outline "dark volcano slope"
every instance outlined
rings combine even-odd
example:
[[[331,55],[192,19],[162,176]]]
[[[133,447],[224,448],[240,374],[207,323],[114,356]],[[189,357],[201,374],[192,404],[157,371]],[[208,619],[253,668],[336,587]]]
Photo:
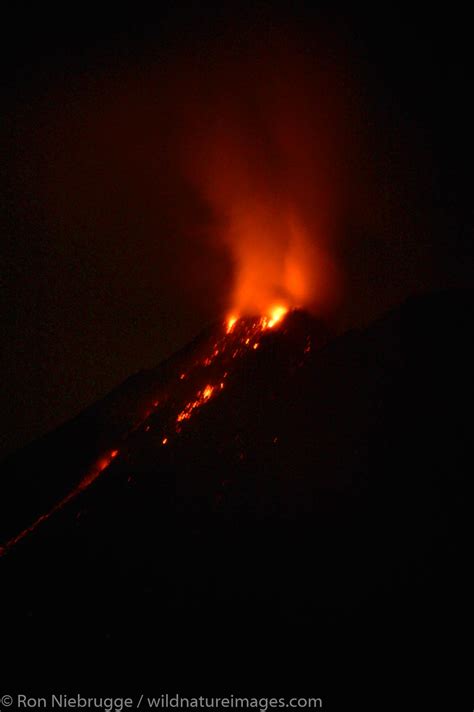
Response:
[[[107,407],[99,404],[107,448],[120,437],[120,454],[98,479],[0,559],[5,638],[32,652],[45,637],[60,655],[109,659],[114,655],[146,657],[161,670],[174,663],[184,674],[208,664],[211,646],[214,672],[219,661],[235,670],[235,660],[275,656],[291,671],[291,660],[332,660],[328,646],[352,656],[363,638],[387,652],[403,644],[405,657],[420,645],[435,656],[447,654],[460,630],[472,632],[472,587],[470,581],[472,529],[471,394],[473,293],[455,292],[413,299],[367,328],[330,340],[322,327],[302,312],[291,313],[282,325],[262,335],[258,346],[183,379],[179,399],[172,389],[179,373],[216,338],[212,330],[163,368],[124,386],[126,397],[112,396],[114,421],[107,426]],[[79,462],[92,457],[100,428],[96,417],[91,444],[80,426],[51,435],[35,458],[42,466],[30,471],[34,450],[9,460],[2,478],[6,536],[27,525],[40,507],[57,499],[79,478]],[[225,388],[180,423],[178,434],[171,426],[177,405],[207,381],[216,382],[225,374]],[[124,439],[123,434],[142,409],[151,389],[164,396],[164,405]],[[50,457],[54,477],[39,473]]]

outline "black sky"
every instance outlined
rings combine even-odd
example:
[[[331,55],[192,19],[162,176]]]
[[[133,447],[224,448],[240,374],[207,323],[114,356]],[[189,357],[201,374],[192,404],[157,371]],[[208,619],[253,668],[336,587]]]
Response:
[[[46,7],[22,13],[9,9],[3,17],[1,49],[2,102],[0,179],[2,377],[0,453],[10,451],[67,419],[136,370],[153,365],[185,343],[225,309],[225,288],[232,272],[227,254],[206,236],[212,220],[209,207],[177,165],[173,142],[175,113],[162,105],[173,95],[173,67],[196,63],[211,67],[221,61],[221,51],[258,55],[259,38],[289,32],[312,67],[318,64],[322,40],[325,60],[342,67],[347,95],[355,112],[350,142],[358,144],[348,160],[358,163],[348,173],[354,180],[344,237],[333,248],[345,275],[345,297],[336,318],[345,325],[362,323],[413,293],[439,288],[472,285],[472,135],[470,23],[467,10],[419,10],[385,7],[345,14],[313,8],[313,3],[252,3],[252,8],[224,3],[214,8],[197,3],[169,3],[150,16],[145,6],[108,10]]]

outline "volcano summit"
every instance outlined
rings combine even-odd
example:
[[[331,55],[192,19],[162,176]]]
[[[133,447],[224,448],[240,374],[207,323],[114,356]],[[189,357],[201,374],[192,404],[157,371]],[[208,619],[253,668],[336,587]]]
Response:
[[[470,292],[452,292],[413,299],[365,329],[333,337],[325,326],[303,311],[281,311],[270,317],[232,318],[209,329],[157,369],[138,373],[82,415],[3,463],[1,505],[2,569],[11,636],[30,652],[39,636],[52,637],[58,650],[69,649],[71,637],[80,654],[143,650],[161,640],[157,658],[163,665],[178,647],[183,670],[208,665],[199,650],[204,635],[214,648],[213,671],[240,657],[277,656],[296,645],[295,655],[304,653],[297,642],[303,634],[335,648],[341,645],[349,658],[361,636],[392,645],[409,632],[429,647],[434,640],[448,646],[453,627],[471,625],[471,600],[465,565],[469,552],[472,479],[469,475],[469,429],[462,410],[473,356],[469,335],[474,303]],[[259,632],[259,651],[249,650],[249,640]],[[316,654],[319,663],[331,654],[326,646]]]

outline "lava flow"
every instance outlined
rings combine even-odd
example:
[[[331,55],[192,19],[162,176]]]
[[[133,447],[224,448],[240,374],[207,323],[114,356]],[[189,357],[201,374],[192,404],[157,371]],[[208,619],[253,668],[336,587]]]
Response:
[[[167,417],[160,436],[161,445],[166,446],[181,433],[183,427],[203,406],[216,397],[225,387],[226,382],[232,372],[235,360],[258,349],[261,339],[265,332],[281,324],[289,310],[284,305],[275,305],[266,315],[256,318],[240,317],[232,313],[220,328],[217,337],[199,358],[191,363],[186,371],[180,370],[170,391],[163,400],[156,400],[156,395],[137,421],[133,423],[115,447],[102,455],[83,476],[78,485],[59,501],[46,513],[38,517],[34,522],[7,541],[0,549],[0,555],[4,554],[19,542],[84,492],[119,459],[129,440],[141,433],[149,433],[151,420],[165,403],[171,413]]]
[[[226,363],[241,356],[249,349],[257,350],[259,343],[259,339],[266,330],[271,329],[281,322],[289,310],[281,305],[276,305],[267,315],[254,319],[240,318],[232,313],[224,324],[224,333],[213,345],[211,351],[192,365],[189,371],[180,373],[179,381],[187,381],[195,370],[202,367],[208,368],[219,359],[222,367],[218,372],[215,382],[209,382],[195,392],[193,398],[187,401],[178,413],[172,423],[172,430],[178,435],[181,431],[181,424],[191,419],[193,414],[222,390],[229,375],[229,370],[226,370]],[[162,439],[162,445],[168,444],[171,432]]]

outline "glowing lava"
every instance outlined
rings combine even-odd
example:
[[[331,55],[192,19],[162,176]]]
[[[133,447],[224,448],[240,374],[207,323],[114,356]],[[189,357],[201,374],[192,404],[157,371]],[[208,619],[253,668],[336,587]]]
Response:
[[[268,313],[260,318],[257,323],[262,330],[269,328],[272,328],[281,321],[287,315],[289,311],[288,307],[278,304],[269,309]],[[239,319],[234,313],[227,318],[226,325],[226,333],[230,335]],[[250,342],[250,338],[248,336],[243,343],[248,346]]]
[[[231,333],[236,322],[237,322],[238,318],[238,317],[234,315],[230,315],[227,320],[227,334]]]
[[[185,407],[178,415],[176,419],[177,423],[190,419],[194,411],[201,406],[212,397],[214,390],[214,386],[210,385],[206,385],[206,386],[202,391],[198,391],[195,400],[188,402]]]
[[[20,541],[33,532],[41,524],[45,522],[71,502],[83,491],[91,485],[99,476],[103,472],[107,469],[120,452],[116,448],[101,457],[84,476],[75,489],[70,492],[61,500],[48,512],[40,516],[29,526],[0,547],[0,557]]]
[[[176,382],[183,385],[173,394],[177,408],[171,415],[171,419],[160,436],[161,446],[166,445],[180,434],[182,426],[194,416],[195,412],[220,393],[224,388],[230,373],[228,366],[231,361],[258,349],[263,332],[280,324],[290,310],[282,304],[276,304],[263,316],[252,318],[241,318],[234,314],[230,315],[224,323],[222,332],[215,343],[211,343],[208,353],[190,365],[187,372],[178,372]],[[138,431],[148,433],[151,428],[150,422],[162,402],[155,397],[142,413],[140,418],[130,426],[129,430],[122,436],[120,446],[106,452],[97,460],[84,475],[76,487],[66,496],[58,502],[46,513],[38,517],[33,523],[0,547],[0,556],[28,535],[34,532],[36,528],[62,509],[93,484],[111,465],[123,453],[125,441]],[[205,385],[200,385],[189,400],[184,401],[181,389],[194,372],[198,374],[203,367],[207,369],[212,366],[215,370],[215,377],[210,383],[206,375]],[[189,391],[185,397],[189,398]]]
[[[269,320],[267,324],[268,328],[272,328],[276,324],[281,321],[286,314],[287,314],[288,310],[287,308],[281,305],[278,305],[271,309]]]

